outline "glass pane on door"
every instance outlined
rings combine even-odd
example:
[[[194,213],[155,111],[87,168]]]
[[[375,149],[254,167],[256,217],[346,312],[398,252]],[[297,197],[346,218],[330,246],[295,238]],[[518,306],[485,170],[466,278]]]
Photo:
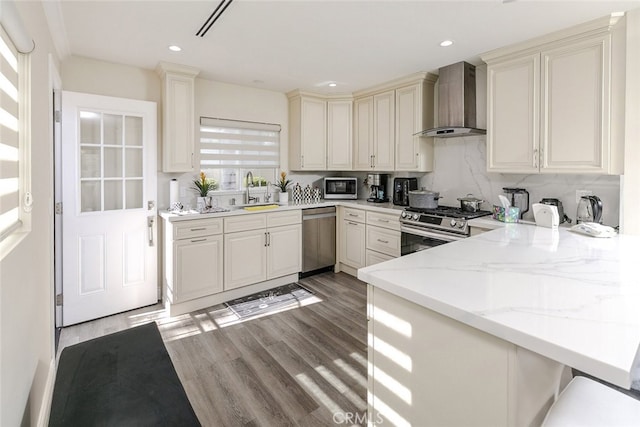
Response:
[[[143,208],[144,189],[143,168],[144,159],[143,142],[143,123],[141,117],[129,116],[88,111],[80,111],[80,188],[81,212],[106,211]]]

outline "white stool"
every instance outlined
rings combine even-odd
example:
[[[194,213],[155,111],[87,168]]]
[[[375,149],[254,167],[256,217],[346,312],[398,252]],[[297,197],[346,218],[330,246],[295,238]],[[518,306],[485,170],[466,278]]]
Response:
[[[581,376],[577,376],[569,383],[549,410],[542,425],[548,427],[590,426],[607,427],[619,426],[632,427],[640,426],[640,401],[597,382]]]

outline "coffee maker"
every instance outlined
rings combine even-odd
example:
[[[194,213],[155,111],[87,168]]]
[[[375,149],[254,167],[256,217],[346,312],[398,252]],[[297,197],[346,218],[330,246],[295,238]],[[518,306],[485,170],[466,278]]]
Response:
[[[507,196],[507,198],[510,202],[511,206],[518,207],[520,211],[519,219],[522,219],[524,214],[529,211],[529,193],[525,188],[504,187],[503,190]]]
[[[386,188],[387,184],[387,175],[383,174],[368,174],[367,179],[367,183],[370,187],[370,196],[366,201],[376,203],[385,203],[389,201],[387,196],[387,192]]]
[[[393,201],[394,205],[405,206],[409,206],[409,191],[416,190],[418,187],[417,182],[417,178],[403,178],[398,177],[394,178],[393,197]]]

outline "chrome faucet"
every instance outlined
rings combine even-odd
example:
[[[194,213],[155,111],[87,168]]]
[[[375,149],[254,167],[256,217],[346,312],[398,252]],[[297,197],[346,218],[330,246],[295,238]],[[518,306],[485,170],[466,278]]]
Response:
[[[268,203],[271,201],[272,194],[271,194],[269,190],[271,186],[271,182],[267,182],[267,187],[265,197],[265,202]]]
[[[254,186],[253,182],[254,180],[253,175],[251,171],[248,171],[246,175],[246,187],[245,200],[245,204],[250,204],[253,202],[257,202],[257,198],[250,195],[250,187]]]

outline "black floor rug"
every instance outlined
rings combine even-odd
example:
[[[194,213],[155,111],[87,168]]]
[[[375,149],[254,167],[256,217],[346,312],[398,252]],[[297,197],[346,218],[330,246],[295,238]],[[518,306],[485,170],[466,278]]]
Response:
[[[255,316],[259,316],[271,312],[276,312],[303,305],[307,299],[314,297],[312,292],[297,283],[289,284],[241,298],[223,303],[230,308],[236,315],[242,319]]]
[[[59,361],[50,416],[49,426],[200,426],[167,352],[156,324],[151,323],[67,347],[62,351]]]

